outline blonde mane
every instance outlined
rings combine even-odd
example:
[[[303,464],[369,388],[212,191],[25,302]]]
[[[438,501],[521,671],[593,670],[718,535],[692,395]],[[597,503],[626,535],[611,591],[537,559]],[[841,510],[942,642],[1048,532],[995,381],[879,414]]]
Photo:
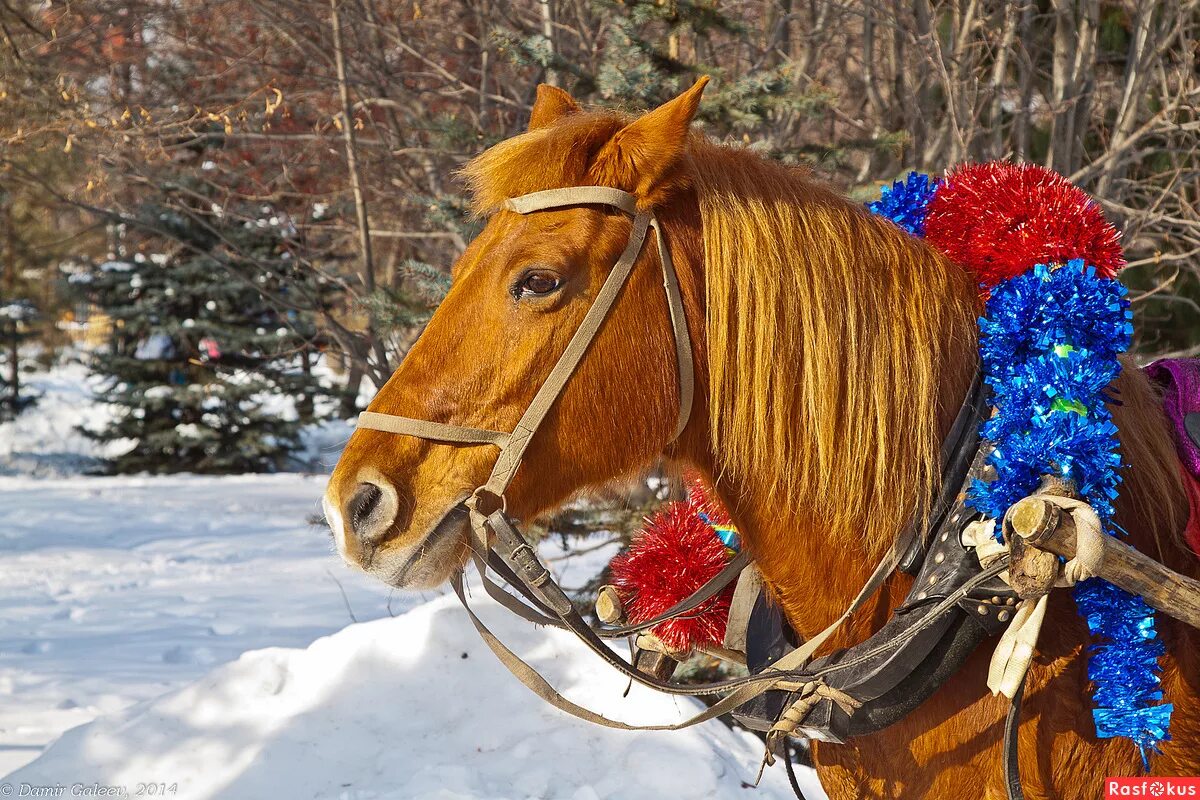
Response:
[[[816,511],[820,524],[834,535],[858,535],[871,544],[892,541],[898,525],[920,509],[939,478],[940,427],[956,412],[974,364],[977,293],[969,277],[926,245],[796,170],[769,163],[751,153],[699,144],[692,160],[703,224],[707,294],[707,342],[713,439],[724,469],[736,477],[756,471],[771,476],[772,501]]]

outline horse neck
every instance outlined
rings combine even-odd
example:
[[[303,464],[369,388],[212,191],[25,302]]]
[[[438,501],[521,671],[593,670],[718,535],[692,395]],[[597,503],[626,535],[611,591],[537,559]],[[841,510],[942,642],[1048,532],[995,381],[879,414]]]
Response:
[[[832,539],[821,526],[819,514],[767,501],[766,495],[752,483],[735,484],[718,477],[716,484],[719,495],[729,508],[745,544],[753,555],[763,579],[793,628],[804,638],[812,638],[841,614],[868,579],[879,554],[861,542],[846,543]],[[882,608],[894,608],[906,590],[890,585],[871,601]],[[870,630],[843,630],[846,641],[835,640],[833,645],[839,647],[866,637]],[[878,617],[874,608],[869,606],[855,621],[882,623],[886,616]]]
[[[712,441],[708,414],[709,378],[704,284],[707,272],[698,211],[669,214],[668,229],[674,228],[671,247],[682,251],[677,257],[693,331],[706,332],[696,338],[698,394],[693,423],[679,453],[706,474],[741,531],[742,538],[793,627],[807,637],[823,629],[844,610],[904,526],[911,522],[911,513],[880,522],[880,526],[893,532],[891,537],[870,539],[855,532],[829,530],[826,520],[839,516],[840,505],[858,503],[857,497],[833,495],[801,501],[780,494],[774,476],[760,469],[732,475],[722,466],[721,443]],[[970,280],[933,280],[934,284],[959,294],[957,312],[944,314],[934,324],[946,326],[944,341],[954,341],[955,357],[947,360],[958,365],[942,372],[936,424],[941,437],[948,431],[973,374],[975,339],[963,332],[974,329],[974,290]],[[876,327],[857,331],[867,349],[896,334],[895,321],[879,315]],[[925,248],[919,248],[913,266],[933,272],[957,269]],[[879,612],[884,612],[904,595],[906,578],[892,579],[879,596]],[[863,635],[862,627],[885,619],[868,609],[856,617],[860,623],[847,628],[846,635]],[[792,264],[758,264],[764,270],[797,268]],[[780,350],[778,358],[799,358],[801,354]],[[858,459],[871,459],[872,453],[860,453]],[[858,213],[846,202],[846,214]]]

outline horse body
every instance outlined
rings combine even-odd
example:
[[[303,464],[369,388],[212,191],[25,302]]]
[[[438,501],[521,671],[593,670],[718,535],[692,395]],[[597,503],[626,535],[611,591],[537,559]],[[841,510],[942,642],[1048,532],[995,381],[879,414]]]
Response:
[[[930,248],[796,171],[688,135],[703,83],[666,105],[633,121],[613,113],[584,113],[560,90],[540,90],[529,133],[495,146],[465,169],[480,210],[493,210],[507,198],[547,188],[596,184],[623,188],[657,211],[679,275],[695,357],[696,398],[689,426],[671,442],[677,404],[671,335],[653,250],[647,248],[586,356],[533,441],[507,496],[509,511],[529,519],[590,485],[641,470],[661,455],[696,467],[712,480],[791,625],[810,637],[840,615],[880,557],[936,488],[937,450],[976,368],[978,300],[972,278]],[[383,413],[508,431],[548,373],[628,236],[628,219],[589,206],[523,216],[500,211],[455,266],[454,285],[426,331],[370,409]],[[490,452],[360,429],[352,438],[330,482],[325,505],[344,557],[398,587],[436,584],[467,561],[465,522],[450,510],[488,475]],[[897,725],[843,745],[816,745],[816,767],[830,797],[1004,797],[1000,753],[1006,701],[986,693],[987,644],[942,689]],[[1140,774],[1142,758],[1128,741],[1095,739],[1086,672],[1088,634],[1067,593],[1054,594],[1027,689],[1019,751],[1029,797],[1093,798],[1103,776]],[[1122,404],[1114,410],[1129,468],[1117,517],[1135,545],[1184,574],[1197,575],[1197,562],[1177,535],[1188,512],[1166,419],[1145,377],[1130,365],[1115,385]],[[1171,739],[1150,762],[1154,774],[1200,774],[1200,642],[1196,632],[1161,617],[1164,698],[1175,705]],[[830,644],[839,648],[867,638],[902,600],[912,579],[897,574]]]
[[[964,271],[900,233],[878,229],[857,205],[812,186],[795,173],[781,176],[786,187],[782,200],[811,215],[814,206],[835,219],[800,227],[774,263],[758,261],[751,266],[759,273],[786,275],[786,269],[822,269],[812,258],[797,266],[791,253],[819,253],[827,249],[806,231],[839,230],[842,242],[859,242],[845,268],[861,271],[862,282],[848,291],[865,292],[864,284],[874,284],[879,306],[854,325],[837,316],[862,314],[858,296],[837,296],[835,287],[826,287],[819,317],[825,335],[854,336],[853,348],[889,354],[893,364],[904,365],[904,350],[923,364],[874,374],[892,405],[916,372],[936,385],[937,406],[914,413],[913,427],[934,422],[938,441],[948,430],[971,378],[977,352],[975,286],[956,279]],[[862,500],[895,490],[895,480],[912,480],[911,455],[921,450],[919,440],[902,445],[907,451],[883,455],[896,471],[864,469],[880,482],[801,493],[803,502],[779,494],[778,474],[743,468],[734,478],[709,432],[689,442],[685,457],[705,470],[733,516],[766,581],[795,630],[807,638],[824,629],[848,605],[892,540],[873,531],[896,533],[907,523],[913,510],[870,509],[891,518],[866,520]],[[987,693],[986,679],[990,649],[985,643],[943,688],[905,719],[884,731],[840,745],[815,744],[815,763],[832,800],[867,797],[1005,797],[1001,752],[1007,700]],[[1021,760],[1028,797],[1094,798],[1102,777],[1143,774],[1142,757],[1128,740],[1096,740],[1087,674],[1087,645],[1092,639],[1067,592],[1053,594],[1035,664],[1029,673],[1020,739]],[[1130,543],[1184,574],[1197,575],[1197,561],[1177,537],[1188,514],[1174,448],[1158,396],[1130,359],[1113,392],[1122,404],[1113,410],[1129,463],[1116,522],[1130,532]],[[1170,652],[1162,661],[1165,700],[1175,704],[1171,740],[1150,764],[1155,775],[1200,775],[1200,633],[1160,614],[1157,621]],[[910,577],[897,575],[831,644],[841,648],[862,640],[883,625],[911,588]],[[889,273],[899,268],[921,277],[920,286],[902,282],[893,291],[926,294],[951,314],[884,314],[881,309],[900,309],[902,298],[886,296]],[[670,243],[674,254],[702,239],[709,250],[675,257],[693,269],[693,281],[712,280],[711,237],[695,231]],[[758,195],[774,167],[734,160],[738,184],[754,183]],[[779,364],[804,358],[804,346],[788,352],[784,308],[769,327],[784,331],[773,357]],[[825,390],[833,375],[818,375],[806,383],[803,369],[796,372],[797,395]],[[849,352],[830,367],[860,379],[870,368]],[[774,396],[756,412],[763,419],[789,403]],[[848,442],[847,459],[875,457],[876,453]],[[708,338],[696,349],[699,362],[711,364]],[[839,390],[822,410],[830,413],[847,399]],[[941,339],[944,349],[927,346],[917,353],[910,344]],[[753,386],[736,385],[733,402],[753,392]],[[846,423],[871,428],[874,418],[850,418]],[[748,283],[730,289],[761,293],[761,286]],[[831,446],[839,446],[849,436],[840,430]],[[732,258],[745,258],[746,252],[734,244]],[[782,423],[795,425],[799,410]],[[701,370],[702,380],[711,380],[711,370]],[[753,441],[771,438],[756,430]],[[711,398],[711,384],[698,393]],[[923,298],[907,298],[920,308]],[[697,158],[712,165],[712,155]]]

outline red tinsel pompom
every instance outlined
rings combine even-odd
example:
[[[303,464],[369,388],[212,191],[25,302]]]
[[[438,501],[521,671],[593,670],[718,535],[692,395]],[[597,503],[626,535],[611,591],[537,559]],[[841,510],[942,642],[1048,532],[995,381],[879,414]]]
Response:
[[[689,502],[673,502],[649,519],[627,552],[615,558],[611,564],[611,580],[617,590],[629,622],[635,624],[652,618],[689,596],[720,571],[728,562],[729,556],[710,526],[698,517],[696,504]],[[733,588],[729,588],[686,616],[662,623],[651,630],[672,650],[686,651],[700,645],[719,644],[724,640]]]
[[[1107,221],[1098,205],[1084,192],[1056,172],[1037,165],[991,162],[964,166],[950,172],[929,206],[925,222],[926,240],[952,260],[972,270],[984,286],[988,288],[1023,273],[1036,264],[1055,264],[1079,257],[1109,278],[1125,265],[1118,231]]]

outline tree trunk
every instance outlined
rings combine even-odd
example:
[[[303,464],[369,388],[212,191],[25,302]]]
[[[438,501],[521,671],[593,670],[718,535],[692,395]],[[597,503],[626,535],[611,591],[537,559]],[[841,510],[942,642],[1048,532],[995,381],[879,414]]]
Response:
[[[11,412],[14,417],[19,413],[20,407],[19,345],[18,327],[16,319],[10,321],[10,356],[9,397]]]
[[[372,249],[367,201],[361,180],[358,161],[353,116],[346,71],[343,36],[337,0],[330,0],[330,17],[341,113],[343,142],[352,193],[354,197],[359,239],[364,290],[369,297],[376,291],[375,269]],[[375,369],[370,369],[371,378],[377,387],[381,387],[390,371],[386,352],[378,333],[374,312],[368,308],[368,320],[366,334],[368,341],[368,352],[374,354],[378,362]]]

